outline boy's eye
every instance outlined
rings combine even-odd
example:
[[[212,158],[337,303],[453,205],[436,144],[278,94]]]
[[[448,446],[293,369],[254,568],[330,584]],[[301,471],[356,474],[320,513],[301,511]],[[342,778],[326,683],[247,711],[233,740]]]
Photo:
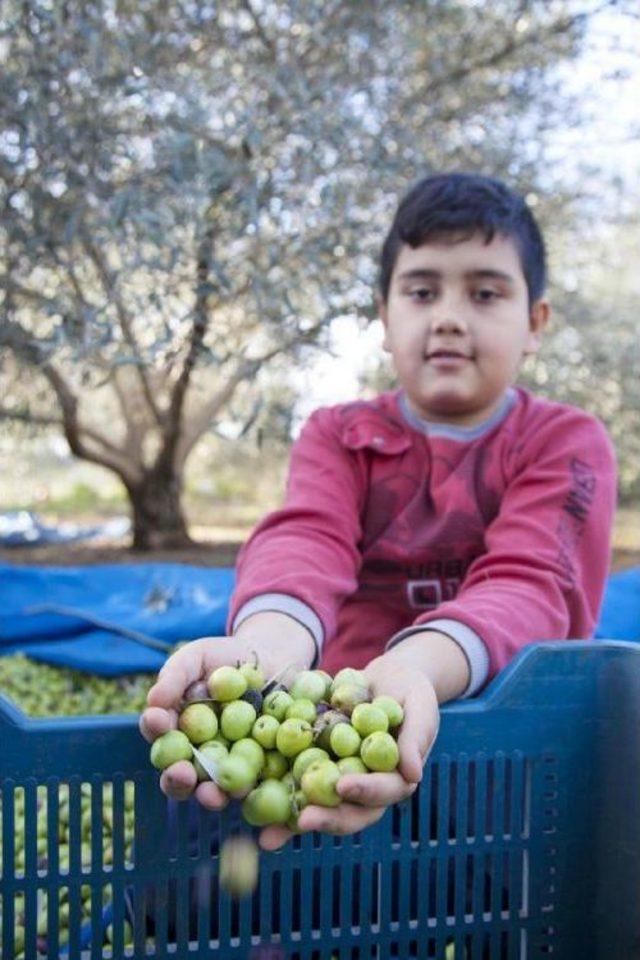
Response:
[[[489,302],[500,297],[499,292],[495,290],[487,288],[483,288],[476,291],[473,295],[475,299],[481,302]]]
[[[417,299],[422,302],[427,302],[434,298],[435,294],[433,290],[426,288],[419,288],[409,291],[410,296]]]

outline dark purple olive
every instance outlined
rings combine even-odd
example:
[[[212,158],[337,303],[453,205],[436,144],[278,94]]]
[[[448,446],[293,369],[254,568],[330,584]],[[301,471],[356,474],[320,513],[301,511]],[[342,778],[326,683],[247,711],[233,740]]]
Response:
[[[240,699],[249,703],[253,706],[259,716],[262,708],[263,698],[262,693],[258,690],[249,688],[240,698]]]

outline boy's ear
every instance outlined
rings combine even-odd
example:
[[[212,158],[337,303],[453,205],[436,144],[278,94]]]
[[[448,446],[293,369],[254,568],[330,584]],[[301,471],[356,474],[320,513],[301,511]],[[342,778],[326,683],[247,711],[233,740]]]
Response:
[[[548,300],[544,299],[540,299],[534,302],[530,310],[529,321],[529,330],[524,351],[525,356],[533,355],[537,352],[544,332],[549,322],[551,314],[551,308]]]
[[[388,339],[388,315],[386,302],[385,302],[379,293],[377,296],[377,307],[379,316],[383,324],[384,330],[384,335],[382,343],[382,349],[386,352],[390,352],[390,347]]]

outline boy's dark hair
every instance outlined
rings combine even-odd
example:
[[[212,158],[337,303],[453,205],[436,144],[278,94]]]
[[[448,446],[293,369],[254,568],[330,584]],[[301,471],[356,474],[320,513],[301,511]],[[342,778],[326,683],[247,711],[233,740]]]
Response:
[[[461,234],[460,239],[467,239],[477,232],[483,233],[488,244],[496,234],[510,238],[514,241],[518,250],[528,291],[530,305],[543,294],[546,284],[546,258],[544,242],[539,228],[524,199],[500,181],[487,176],[462,173],[449,173],[425,177],[412,187],[400,203],[382,249],[380,271],[380,287],[384,303],[388,298],[391,276],[402,245],[406,244],[415,248],[428,241],[451,234]]]

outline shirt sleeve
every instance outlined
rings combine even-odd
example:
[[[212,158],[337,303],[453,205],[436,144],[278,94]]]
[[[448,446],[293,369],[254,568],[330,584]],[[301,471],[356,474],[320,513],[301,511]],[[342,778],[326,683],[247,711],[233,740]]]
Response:
[[[330,410],[324,407],[310,417],[292,449],[284,506],[267,515],[256,527],[238,555],[236,586],[231,599],[227,628],[230,632],[251,610],[276,609],[295,617],[310,630],[318,647],[335,629],[338,609],[343,599],[356,589],[361,556],[357,545],[361,537],[360,515],[363,485],[357,456],[342,444]]]
[[[485,643],[488,654],[487,680],[494,676],[528,643],[550,640],[590,638],[600,611],[610,559],[611,532],[616,502],[616,467],[613,447],[602,425],[595,418],[569,407],[546,423],[533,425],[521,447],[497,517],[485,530],[486,552],[473,562],[455,599],[417,617],[413,624],[427,625],[444,619],[464,624]]]
[[[485,684],[489,671],[489,656],[486,646],[477,633],[465,624],[455,620],[440,618],[428,622],[428,628],[441,633],[447,635],[459,645],[465,654],[469,667],[469,682],[467,688],[460,694],[460,699],[473,696]],[[390,638],[384,650],[389,650],[408,637],[425,629],[425,624],[413,625],[400,631]]]

